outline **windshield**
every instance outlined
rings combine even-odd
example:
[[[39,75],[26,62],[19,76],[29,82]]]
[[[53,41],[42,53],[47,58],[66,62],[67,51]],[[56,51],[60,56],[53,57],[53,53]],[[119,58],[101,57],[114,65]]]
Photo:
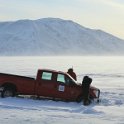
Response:
[[[67,75],[60,73],[57,75],[57,82],[59,82],[67,85],[71,85],[76,84],[76,82],[72,77],[67,74]]]
[[[77,84],[77,82],[78,81],[74,80],[67,72],[68,78],[70,78],[71,82],[73,82],[73,84]]]

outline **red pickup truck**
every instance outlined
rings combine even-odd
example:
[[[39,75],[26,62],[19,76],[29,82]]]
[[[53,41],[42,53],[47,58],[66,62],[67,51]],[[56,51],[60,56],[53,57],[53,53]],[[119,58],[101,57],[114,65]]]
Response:
[[[36,96],[49,98],[65,100],[81,102],[79,101],[83,100],[83,93],[81,84],[77,84],[77,83],[69,74],[59,71],[44,69],[39,69],[37,73],[36,79],[28,77],[21,76],[9,74],[6,74],[0,73],[0,91],[1,97],[11,97],[17,95],[34,95]],[[100,90],[96,88],[91,86],[90,89],[90,98],[95,99],[99,99],[100,91]]]

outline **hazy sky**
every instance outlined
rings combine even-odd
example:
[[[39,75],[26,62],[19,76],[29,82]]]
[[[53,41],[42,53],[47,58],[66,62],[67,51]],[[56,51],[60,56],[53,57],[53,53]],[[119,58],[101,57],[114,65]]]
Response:
[[[96,29],[101,29],[114,35],[124,39],[124,0],[0,0],[0,21],[8,21],[24,19],[36,19],[49,17],[60,18],[70,20],[72,20],[86,27]]]

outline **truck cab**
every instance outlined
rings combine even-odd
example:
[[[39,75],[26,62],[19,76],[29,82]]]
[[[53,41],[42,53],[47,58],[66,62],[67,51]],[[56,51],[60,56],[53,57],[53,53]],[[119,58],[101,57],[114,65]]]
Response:
[[[59,99],[75,101],[76,99],[76,101],[80,101],[82,98],[82,93],[83,95],[82,88],[81,84],[77,84],[77,83],[69,74],[59,71],[43,69],[40,70],[38,70],[37,78],[36,93],[38,96],[42,96],[42,95],[46,97],[50,97]],[[98,94],[95,93],[100,91],[97,88],[93,87],[91,88],[90,89],[90,94],[92,98],[96,98],[100,97],[98,96],[99,92]]]

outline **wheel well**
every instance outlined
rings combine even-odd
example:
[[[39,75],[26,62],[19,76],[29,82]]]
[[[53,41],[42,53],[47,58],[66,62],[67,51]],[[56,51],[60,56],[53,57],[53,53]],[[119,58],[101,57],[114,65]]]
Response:
[[[5,88],[10,88],[14,90],[16,93],[17,89],[16,86],[12,83],[5,83],[1,86]]]
[[[81,94],[79,95],[78,96],[76,99],[77,102],[81,102],[83,99],[83,95]]]

